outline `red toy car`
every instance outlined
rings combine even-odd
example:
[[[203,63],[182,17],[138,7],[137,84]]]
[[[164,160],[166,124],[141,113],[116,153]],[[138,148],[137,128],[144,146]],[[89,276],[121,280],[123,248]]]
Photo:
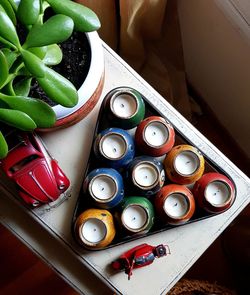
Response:
[[[19,194],[24,201],[33,207],[37,207],[57,200],[61,194],[67,190],[70,184],[69,180],[58,165],[57,161],[50,156],[40,138],[34,133],[29,133],[12,130],[5,135],[5,137],[9,147],[9,152],[7,156],[0,161],[0,165],[9,178],[13,179],[18,186]]]
[[[140,245],[139,245],[122,254],[116,261],[112,262],[112,265],[113,269],[118,270],[122,270],[124,269],[126,274],[128,274],[128,280],[132,274],[132,270],[135,268],[140,268],[146,266],[154,262],[155,257],[159,258],[167,255],[170,254],[169,246],[161,244],[157,246],[152,246],[145,243]]]

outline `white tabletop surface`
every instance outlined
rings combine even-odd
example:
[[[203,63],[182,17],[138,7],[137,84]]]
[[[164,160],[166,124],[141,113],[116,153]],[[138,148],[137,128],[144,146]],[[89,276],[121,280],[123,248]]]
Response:
[[[21,206],[12,195],[13,189],[0,181],[2,191],[0,201],[0,221],[13,232],[48,264],[53,268],[80,293],[89,294],[111,294],[115,292],[123,294],[159,294],[166,293],[184,274],[211,244],[243,209],[249,203],[250,187],[250,180],[188,122],[122,60],[108,47],[104,43],[105,59],[105,81],[102,98],[112,89],[119,86],[130,86],[141,92],[166,118],[196,146],[203,152],[205,156],[211,159],[229,175],[235,183],[237,192],[237,197],[232,207],[224,213],[204,220],[172,229],[105,250],[97,251],[87,251],[78,246],[71,235],[71,219],[81,185],[89,154],[94,130],[101,99],[93,111],[83,120],[77,124],[66,129],[41,135],[49,150],[70,179],[72,186],[72,194],[70,198],[58,207],[44,214],[30,211]],[[110,269],[110,263],[124,252],[134,246],[145,242],[152,245],[168,244],[171,250],[171,255],[158,259],[150,266],[134,270],[130,282],[123,272],[115,272]]]

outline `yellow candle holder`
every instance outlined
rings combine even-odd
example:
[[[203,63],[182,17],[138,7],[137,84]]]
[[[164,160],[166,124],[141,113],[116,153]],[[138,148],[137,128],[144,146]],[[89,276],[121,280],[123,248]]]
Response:
[[[79,243],[83,245],[86,249],[100,249],[107,246],[111,243],[115,236],[116,232],[114,224],[113,216],[109,211],[100,209],[88,209],[79,215],[76,220],[74,229],[75,231],[75,235]]]

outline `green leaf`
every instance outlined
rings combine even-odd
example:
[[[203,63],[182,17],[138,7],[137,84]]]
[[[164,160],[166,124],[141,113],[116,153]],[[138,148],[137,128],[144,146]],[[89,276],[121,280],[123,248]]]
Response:
[[[8,1],[12,7],[15,13],[17,12],[17,3],[16,2],[18,1],[14,0],[8,0]]]
[[[25,65],[29,72],[36,77],[44,77],[45,73],[45,67],[46,67],[42,61],[37,56],[30,52],[26,50],[22,50],[21,53]]]
[[[11,20],[6,13],[2,6],[0,4],[0,36],[16,46],[16,47],[20,47],[19,39],[18,38],[15,27]]]
[[[3,52],[0,49],[0,89],[3,86],[6,81],[8,77],[9,72],[8,67],[8,63],[6,58]]]
[[[8,48],[3,48],[1,49],[3,53],[4,54],[8,64],[8,65],[9,70],[15,61],[18,55],[17,53],[13,51]]]
[[[12,84],[13,80],[10,81],[3,87],[1,91],[5,94],[10,95],[15,95],[15,92],[14,92]]]
[[[27,25],[31,25],[35,24],[39,16],[40,12],[40,0],[21,0],[18,7],[17,14],[18,19],[24,24]]]
[[[13,23],[15,26],[16,24],[16,18],[15,13],[12,6],[9,2],[8,0],[0,0],[0,5],[2,5],[2,6],[9,17]]]
[[[28,96],[28,95],[30,91],[30,87],[32,79],[33,78],[25,78],[21,80],[14,84],[13,87],[14,91],[17,96]]]
[[[39,84],[50,99],[59,104],[66,107],[72,107],[76,105],[78,101],[78,96],[77,91],[72,83],[58,73],[51,69],[47,67],[46,70],[45,77],[43,78],[37,78]]]
[[[9,108],[8,104],[3,101],[0,100],[0,108]]]
[[[0,159],[2,159],[7,156],[8,152],[8,146],[6,141],[1,131],[0,132]]]
[[[46,0],[51,6],[53,10],[57,13],[60,13],[68,16],[72,18],[74,22],[75,26],[75,30],[83,32],[89,32],[94,31],[99,29],[101,25],[99,20],[96,14],[90,9],[82,5],[69,0]]]
[[[44,56],[43,61],[46,65],[50,66],[59,64],[62,60],[63,55],[61,50],[59,46],[57,44],[54,44],[47,46],[47,51],[45,57]]]
[[[58,14],[58,15],[53,16],[47,21],[41,25],[34,25],[28,35],[23,48],[38,47],[49,45],[56,43],[60,43],[64,41],[70,37],[73,31],[74,26],[74,22],[70,17],[63,15]]]
[[[25,113],[33,119],[37,126],[38,127],[43,128],[47,128],[53,126],[56,120],[56,117],[53,109],[46,103],[38,99],[22,96],[10,96],[4,95],[0,93],[0,99],[7,103],[8,104],[10,108],[21,111]]]
[[[9,125],[20,129],[25,131],[29,131],[34,130],[37,126],[33,120],[25,113],[21,111],[9,109],[0,109],[0,121],[4,122],[4,123]]]
[[[29,48],[29,51],[36,55],[38,57],[39,57],[42,61],[45,56],[48,49],[46,48],[49,46],[43,46],[41,47],[37,47]]]
[[[3,43],[4,46],[8,48],[12,48],[16,50],[16,46],[14,45],[13,44],[2,37],[0,35],[0,47]]]

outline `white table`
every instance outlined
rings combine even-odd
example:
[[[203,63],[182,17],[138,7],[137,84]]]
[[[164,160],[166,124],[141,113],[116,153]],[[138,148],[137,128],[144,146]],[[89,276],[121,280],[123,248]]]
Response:
[[[197,222],[179,227],[109,249],[100,251],[87,251],[76,245],[71,233],[71,219],[82,181],[89,153],[96,120],[101,100],[92,112],[83,120],[77,124],[66,129],[46,134],[42,136],[52,155],[58,160],[60,165],[71,180],[72,188],[72,194],[71,198],[55,209],[42,215],[28,210],[19,204],[13,196],[13,189],[1,180],[0,221],[57,272],[80,293],[89,294],[103,294],[110,294],[114,292],[124,294],[162,294],[171,289],[175,284],[211,244],[243,209],[250,201],[250,180],[172,107],[137,74],[108,47],[104,43],[105,59],[105,81],[103,96],[112,89],[119,86],[129,86],[138,90],[181,132],[209,158],[225,171],[235,181],[237,192],[237,199],[231,208],[223,214]],[[130,282],[123,272],[115,273],[109,268],[110,263],[125,251],[143,242],[155,245],[163,243],[168,244],[171,250],[171,255],[157,260],[150,266],[135,270]]]

